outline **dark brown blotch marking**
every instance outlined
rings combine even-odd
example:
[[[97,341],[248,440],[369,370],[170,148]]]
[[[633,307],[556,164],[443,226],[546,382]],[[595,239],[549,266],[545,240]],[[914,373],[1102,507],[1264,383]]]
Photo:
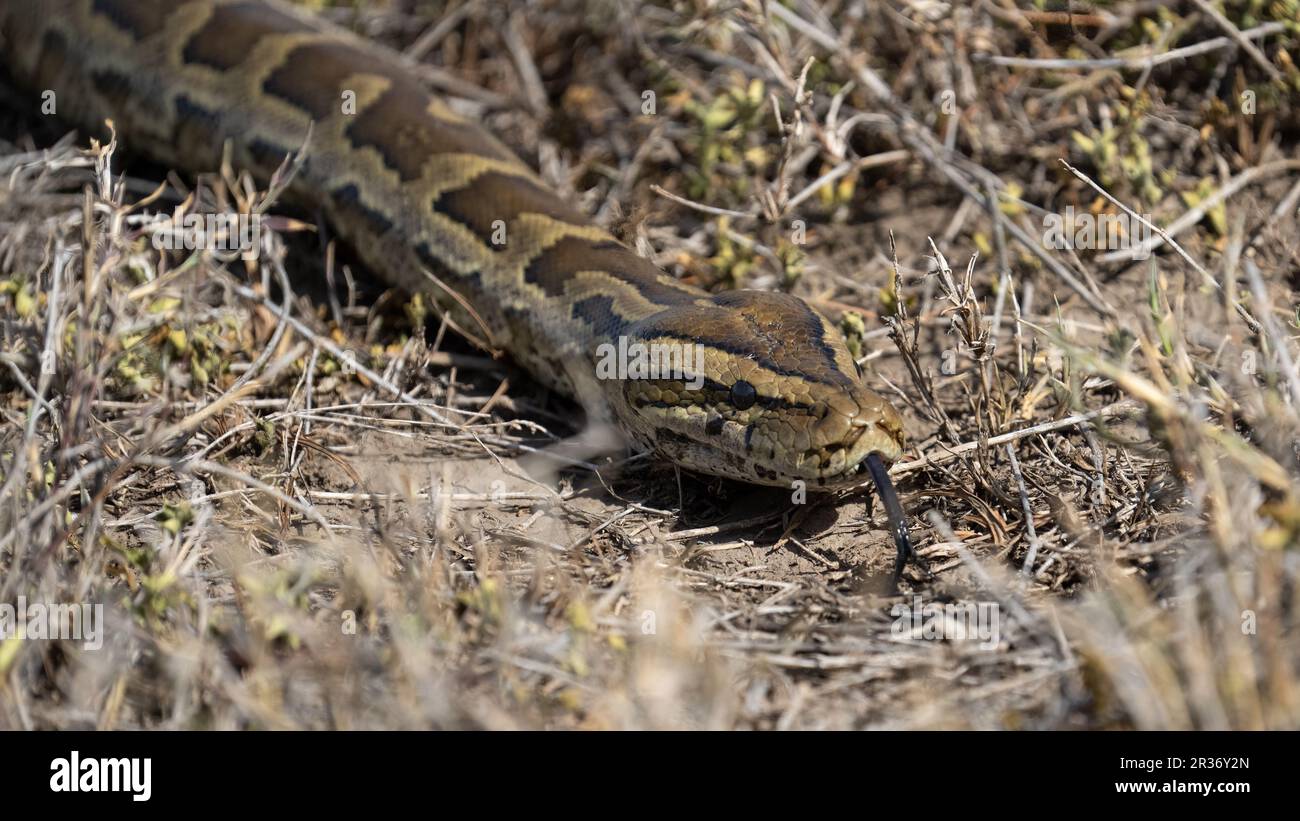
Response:
[[[275,172],[284,162],[287,157],[296,153],[294,150],[275,142],[260,137],[251,140],[248,146],[248,152],[257,168],[269,175]],[[310,163],[309,157],[304,163]]]
[[[322,121],[333,115],[342,113],[344,80],[354,74],[371,72],[373,59],[356,48],[338,43],[313,43],[300,46],[289,52],[278,67],[262,82],[263,91],[307,113],[313,120]],[[365,116],[370,117],[368,109]]]
[[[179,95],[174,101],[175,119],[171,143],[180,151],[208,156],[214,151],[219,151],[223,138],[220,130],[221,118],[218,113],[204,107],[186,95]]]
[[[38,86],[45,88],[50,88],[56,85],[56,79],[61,73],[67,59],[67,40],[62,34],[56,31],[50,30],[43,34],[39,60],[34,78]]]
[[[393,222],[382,213],[367,206],[361,199],[359,188],[354,184],[349,184],[333,190],[332,195],[335,208],[342,213],[359,219],[369,224],[374,234],[381,236],[393,228]]]
[[[771,339],[776,347],[783,339],[800,338],[809,343],[826,359],[826,364],[832,369],[837,369],[834,349],[825,340],[825,327],[820,316],[801,300],[787,295],[772,295],[760,300],[753,300],[752,295],[742,291],[727,291],[714,296],[714,302],[721,306],[735,308],[758,336]]]
[[[582,224],[586,222],[584,217],[560,201],[551,193],[522,177],[496,172],[488,172],[477,177],[465,187],[444,193],[433,202],[434,210],[468,227],[485,244],[497,252],[508,246],[509,234],[507,229],[504,243],[494,243],[494,223],[501,220],[507,227],[522,214],[529,213],[542,214],[557,220],[574,224]]]
[[[714,295],[712,305],[686,306],[655,319],[646,326],[646,334],[687,343],[697,342],[757,363],[766,370],[782,376],[798,376],[810,381],[837,387],[850,386],[853,377],[840,371],[836,363],[833,350],[826,342],[820,320],[802,301],[792,296],[768,292],[738,291]]]
[[[434,98],[409,77],[385,70],[382,66],[354,65],[353,71],[364,71],[386,77],[392,84],[382,95],[364,108],[346,130],[346,136],[355,148],[372,148],[380,154],[386,166],[396,171],[403,182],[421,178],[427,157],[438,154],[469,154],[511,162],[519,161],[493,138],[473,124],[444,120],[428,113]],[[318,70],[312,67],[303,83],[320,81],[310,73]]]
[[[430,245],[425,241],[416,246],[415,250],[417,258],[426,270],[444,284],[463,294],[478,294],[482,292],[482,274],[477,271],[461,274],[448,267],[440,258],[435,255]],[[428,291],[440,299],[442,295],[436,285],[425,280],[429,286]]]
[[[624,331],[627,323],[614,309],[612,297],[603,295],[583,298],[574,304],[571,310],[571,316],[575,319],[585,321],[593,330],[596,336],[615,337]]]
[[[138,41],[158,33],[165,28],[166,20],[178,5],[174,0],[94,0],[92,7],[93,12],[110,20],[115,26],[129,34],[132,38]]]
[[[224,71],[238,66],[252,53],[258,41],[265,37],[312,30],[303,21],[261,3],[245,2],[216,7],[212,16],[203,26],[191,35],[182,52],[185,63],[206,65]],[[304,80],[315,79],[308,73]]]
[[[110,111],[125,111],[129,106],[132,84],[131,76],[109,69],[95,70],[91,75],[91,81],[94,89],[107,104]]]
[[[662,306],[687,305],[699,300],[699,295],[687,289],[662,281],[663,274],[653,263],[640,257],[621,244],[611,241],[593,241],[577,237],[566,237],[540,254],[528,265],[524,275],[525,281],[540,288],[549,296],[563,296],[566,282],[578,271],[606,271],[635,288],[648,300]]]

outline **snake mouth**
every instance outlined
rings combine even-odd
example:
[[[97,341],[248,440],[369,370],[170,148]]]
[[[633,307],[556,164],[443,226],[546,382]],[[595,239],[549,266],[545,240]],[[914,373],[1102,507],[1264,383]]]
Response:
[[[820,486],[830,489],[838,489],[862,484],[869,472],[867,460],[873,453],[886,466],[901,456],[904,444],[903,428],[896,419],[870,419],[854,418],[849,434],[842,440],[809,454],[806,458],[831,468],[817,476],[816,480]],[[834,469],[837,459],[833,457],[839,450],[845,454],[838,470]]]
[[[843,472],[837,475],[826,477],[821,484],[828,489],[845,489],[862,485],[870,476],[870,469],[867,458],[873,454],[879,455],[881,451],[873,450],[863,454],[861,459]]]
[[[895,456],[891,453],[886,453],[877,447],[865,446],[848,461],[843,469],[836,473],[828,473],[816,477],[811,481],[819,487],[829,490],[842,490],[860,486],[870,478],[869,474],[868,457],[874,454],[888,464],[895,460]]]

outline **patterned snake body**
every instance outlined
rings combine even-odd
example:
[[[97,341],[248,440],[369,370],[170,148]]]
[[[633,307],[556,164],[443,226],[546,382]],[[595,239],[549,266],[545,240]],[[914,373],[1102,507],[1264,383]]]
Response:
[[[36,91],[54,90],[59,117],[100,133],[107,118],[128,146],[172,167],[193,172],[217,169],[228,141],[234,163],[265,179],[306,142],[310,148],[289,192],[307,206],[319,209],[372,270],[392,284],[439,299],[470,329],[486,327],[492,345],[505,350],[542,381],[607,414],[637,444],[692,470],[763,484],[838,487],[862,483],[869,453],[888,462],[898,458],[903,440],[900,417],[883,398],[866,388],[837,328],[798,298],[769,292],[735,291],[714,296],[682,284],[624,246],[550,191],[509,149],[426,90],[399,56],[287,6],[236,0],[0,0],[0,52],[17,81]],[[597,347],[622,338],[647,344],[701,345],[703,370],[685,379],[600,379],[595,366]],[[457,292],[477,317],[467,321],[460,300],[449,300],[437,282]]]

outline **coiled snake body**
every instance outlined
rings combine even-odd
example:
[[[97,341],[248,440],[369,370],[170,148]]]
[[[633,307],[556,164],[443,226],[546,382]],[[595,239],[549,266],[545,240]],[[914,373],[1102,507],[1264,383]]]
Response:
[[[228,142],[235,163],[265,178],[308,141],[306,160],[289,189],[300,202],[320,210],[374,272],[398,287],[439,297],[434,279],[457,291],[485,325],[495,346],[505,349],[540,380],[606,413],[631,440],[686,468],[760,484],[841,487],[862,482],[866,466],[879,478],[902,449],[900,417],[883,398],[866,388],[839,332],[825,317],[794,296],[738,290],[714,296],[682,284],[624,246],[554,194],[501,143],[427,91],[397,55],[286,5],[236,0],[0,0],[0,50],[16,80],[35,91],[54,90],[60,117],[99,132],[110,117],[127,145],[173,167],[194,172],[216,169]],[[700,345],[702,371],[675,379],[600,379],[595,364],[597,348],[620,338],[646,344]]]

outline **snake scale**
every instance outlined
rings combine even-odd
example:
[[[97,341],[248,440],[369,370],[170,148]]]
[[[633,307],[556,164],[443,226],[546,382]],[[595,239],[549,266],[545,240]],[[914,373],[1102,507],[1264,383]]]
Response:
[[[611,419],[632,442],[688,469],[765,485],[840,488],[862,483],[868,471],[882,492],[902,558],[907,532],[884,466],[899,456],[903,443],[902,420],[886,400],[868,388],[839,331],[827,318],[793,295],[756,291],[703,292],[678,281],[618,241],[553,192],[503,144],[427,90],[399,55],[292,7],[258,0],[0,0],[0,53],[14,79],[36,93],[54,91],[60,118],[102,134],[109,118],[127,146],[173,168],[195,173],[216,169],[228,143],[234,163],[265,179],[306,143],[309,150],[288,191],[299,203],[319,210],[373,272],[398,288],[439,298],[437,282],[461,295],[446,306],[458,312],[468,305],[491,339],[540,380]],[[598,347],[620,341],[699,347],[702,372],[673,378],[601,379],[594,362]]]

